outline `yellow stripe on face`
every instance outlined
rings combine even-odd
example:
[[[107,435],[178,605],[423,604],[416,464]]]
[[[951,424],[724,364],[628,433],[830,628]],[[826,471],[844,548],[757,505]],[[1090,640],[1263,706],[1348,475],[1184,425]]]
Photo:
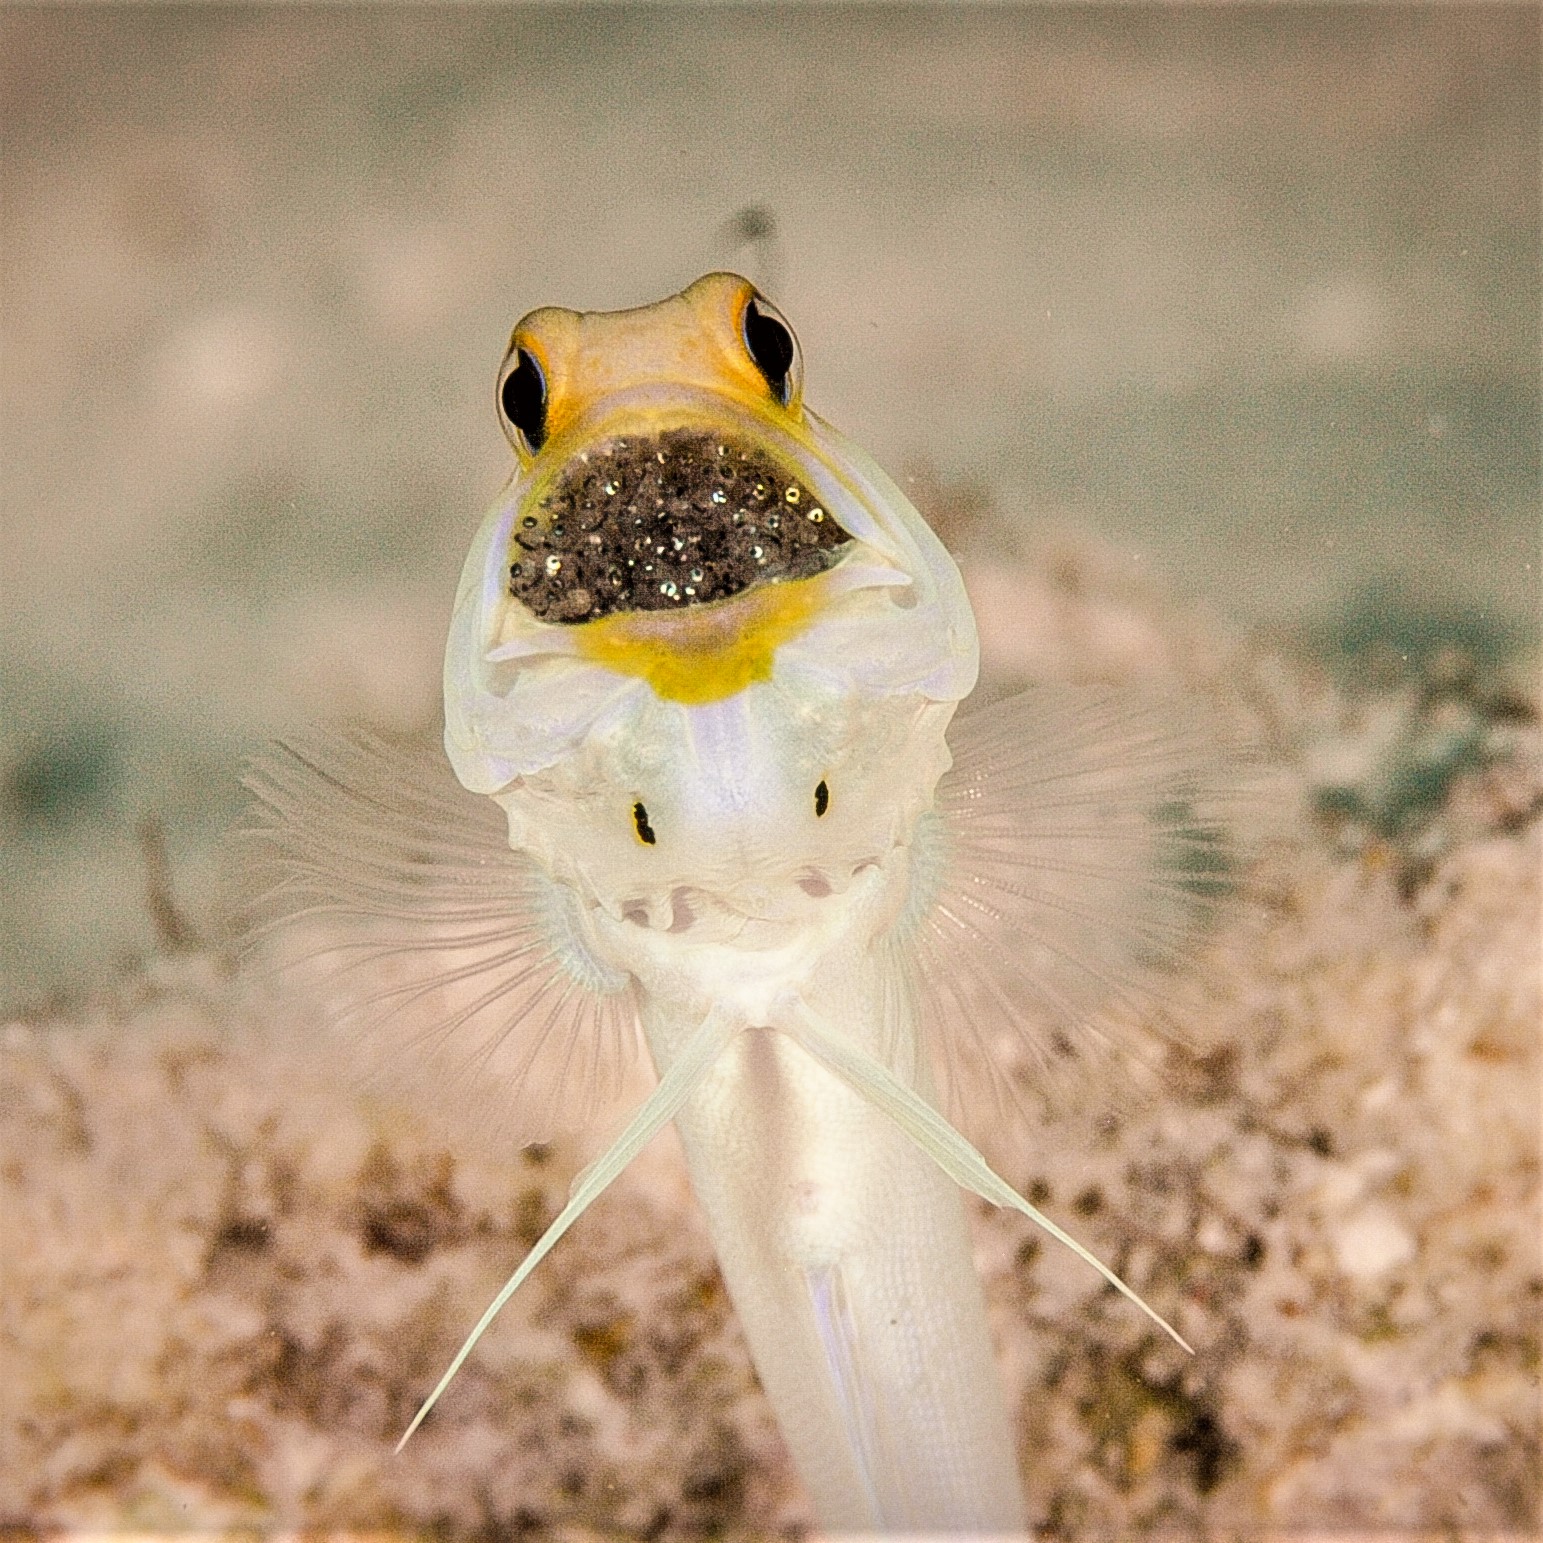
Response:
[[[629,612],[612,615],[572,628],[582,657],[619,673],[645,679],[660,698],[688,705],[703,705],[730,697],[753,683],[771,679],[777,649],[806,630],[821,606],[822,576],[798,581],[764,584],[725,601],[674,611]]]

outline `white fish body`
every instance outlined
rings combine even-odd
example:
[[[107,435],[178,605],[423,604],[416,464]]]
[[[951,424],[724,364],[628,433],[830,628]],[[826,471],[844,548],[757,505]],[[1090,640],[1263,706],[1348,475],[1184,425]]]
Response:
[[[1019,1014],[1072,1023],[1094,995],[1136,984],[1196,926],[1215,835],[1192,812],[1203,755],[1194,731],[1119,697],[1053,693],[949,722],[976,680],[977,637],[957,569],[915,511],[869,460],[803,407],[796,343],[783,321],[744,279],[712,274],[659,306],[613,314],[536,311],[515,329],[499,392],[520,468],[476,540],[464,571],[445,660],[446,750],[463,785],[496,800],[508,822],[509,878],[485,904],[447,904],[478,860],[439,833],[450,806],[425,793],[401,826],[434,849],[409,882],[391,873],[391,815],[374,795],[339,817],[318,810],[360,767],[322,761],[325,789],[276,771],[262,788],[306,885],[346,911],[483,923],[458,977],[492,984],[453,1016],[436,1049],[551,1089],[594,1056],[585,1039],[639,1025],[661,1082],[613,1147],[577,1180],[571,1202],[485,1315],[425,1411],[508,1295],[646,1140],[673,1117],[754,1364],[826,1528],[1011,1531],[1025,1525],[1022,1492],[959,1192],[960,1183],[1068,1238],[1012,1192],[940,1114],[933,1072]],[[332,878],[348,822],[369,828],[352,849],[381,852],[374,878]]]

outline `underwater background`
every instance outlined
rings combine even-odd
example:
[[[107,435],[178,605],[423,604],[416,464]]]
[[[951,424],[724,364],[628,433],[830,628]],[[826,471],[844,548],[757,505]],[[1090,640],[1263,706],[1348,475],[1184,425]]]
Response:
[[[238,810],[240,761],[277,731],[349,716],[416,728],[436,719],[440,646],[461,559],[511,460],[493,414],[493,379],[513,322],[539,304],[605,309],[651,302],[714,266],[749,269],[800,331],[811,403],[927,503],[937,486],[975,493],[989,517],[947,537],[966,553],[1065,528],[1090,534],[1235,625],[1313,635],[1327,649],[1425,651],[1452,639],[1489,660],[1534,638],[1539,579],[1539,69],[1537,12],[1529,7],[1053,8],[189,8],[15,8],[0,16],[4,79],[0,701],[0,1000],[16,1005],[99,982],[155,945],[144,889],[162,841],[179,897],[204,931],[215,899],[215,840]]]
[[[242,763],[278,735],[347,721],[434,736],[444,633],[465,548],[511,465],[492,394],[508,331],[529,308],[642,305],[722,266],[760,282],[801,336],[809,402],[892,473],[957,553],[981,622],[985,689],[1065,678],[1204,690],[1247,719],[1275,791],[1258,908],[1207,964],[1161,1099],[1128,1107],[1099,1087],[1048,1106],[1034,1149],[1004,1154],[1002,1172],[1121,1270],[1200,1347],[1182,1362],[1076,1264],[980,1206],[971,1212],[1035,1523],[1044,1536],[1538,1535],[1539,1130],[1540,16],[1535,6],[1051,7],[13,7],[0,11],[0,1215],[7,1239],[0,1330],[10,1403],[0,1429],[0,1527],[372,1528],[459,1537],[798,1536],[809,1518],[757,1388],[669,1137],[553,1252],[401,1460],[390,1447],[463,1333],[557,1208],[584,1154],[574,1145],[468,1153],[429,1116],[360,1098],[310,1005],[235,964],[230,913]]]

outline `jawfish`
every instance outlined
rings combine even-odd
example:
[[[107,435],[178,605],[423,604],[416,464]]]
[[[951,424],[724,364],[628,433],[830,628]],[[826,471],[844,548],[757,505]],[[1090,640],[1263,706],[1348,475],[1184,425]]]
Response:
[[[285,865],[285,901],[369,925],[350,966],[362,1019],[399,1057],[507,1094],[531,1116],[516,1132],[526,1142],[594,1108],[645,1046],[658,1081],[493,1303],[413,1422],[411,1434],[511,1293],[648,1140],[672,1119],[756,1370],[825,1529],[1007,1532],[1025,1527],[1023,1492],[960,1190],[1019,1211],[1077,1253],[1177,1339],[1133,1291],[1005,1183],[958,1128],[959,1111],[1013,1101],[1001,1043],[1049,1066],[1110,998],[1131,999],[1185,952],[1224,886],[1224,835],[1203,811],[1219,765],[1202,720],[1182,704],[1110,689],[1043,688],[955,716],[977,682],[977,630],[955,562],[891,480],[805,404],[800,346],[779,311],[745,279],[718,272],[659,304],[610,314],[538,309],[517,325],[498,379],[498,409],[516,467],[470,549],[455,604],[444,664],[445,750],[461,789],[423,759],[360,737],[293,749],[255,775],[268,835]]]

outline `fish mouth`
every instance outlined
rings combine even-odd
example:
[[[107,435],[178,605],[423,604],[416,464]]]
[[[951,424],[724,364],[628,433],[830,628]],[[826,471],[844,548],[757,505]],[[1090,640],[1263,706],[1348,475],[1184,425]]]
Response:
[[[542,622],[576,625],[623,613],[676,612],[733,598],[760,584],[811,578],[829,569],[846,553],[854,539],[795,469],[746,432],[689,424],[634,433],[616,433],[591,443],[568,458],[536,488],[512,524],[507,593]]]
[[[691,935],[703,943],[733,943],[741,947],[772,949],[788,941],[790,935],[819,914],[822,902],[842,895],[867,871],[882,866],[880,858],[869,857],[850,865],[848,873],[810,864],[776,881],[749,881],[722,891],[684,883],[649,895],[636,896],[621,904],[614,913],[618,919],[640,929],[677,936]]]

